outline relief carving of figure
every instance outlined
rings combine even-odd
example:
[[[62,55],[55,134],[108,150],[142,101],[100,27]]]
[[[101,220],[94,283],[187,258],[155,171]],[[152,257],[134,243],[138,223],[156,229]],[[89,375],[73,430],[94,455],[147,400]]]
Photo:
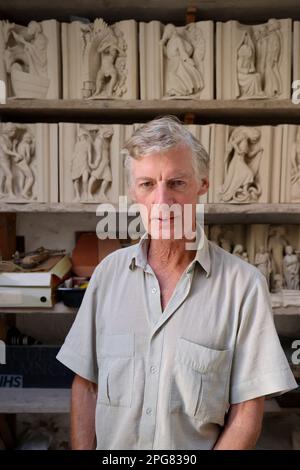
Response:
[[[283,272],[285,285],[287,289],[299,290],[299,269],[300,265],[298,257],[294,252],[293,248],[290,244],[285,247],[285,255],[283,259]]]
[[[293,142],[291,152],[291,197],[292,201],[300,201],[300,128],[298,125],[295,142]]]
[[[265,87],[265,76],[266,60],[267,42],[268,30],[266,25],[261,25],[253,30],[253,34],[255,46],[256,68],[257,72],[260,74],[261,84],[263,91]]]
[[[18,154],[13,150],[13,144],[12,140],[15,134],[16,130],[16,125],[9,123],[5,124],[2,124],[0,132],[0,197],[8,196],[14,198],[15,194],[13,187],[12,159],[12,157],[19,158]]]
[[[96,132],[94,137],[95,131],[81,128],[79,131],[77,141],[75,145],[71,166],[71,173],[74,187],[75,197],[75,201],[94,201],[97,194],[97,200],[107,200],[106,192],[112,181],[112,176],[110,164],[110,147],[113,130],[110,126],[101,126]]]
[[[46,96],[50,82],[47,76],[47,50],[48,40],[43,32],[41,24],[35,21],[31,21],[27,28],[11,24],[5,28],[6,34],[6,42],[5,59],[6,69],[11,77],[11,83],[13,91],[16,96],[22,96],[27,93],[30,88],[32,82],[34,82],[38,93],[38,97],[42,98]]]
[[[194,52],[194,48],[190,41],[180,35],[173,24],[167,24],[160,42],[163,48],[163,53],[166,60],[164,95],[166,97],[178,96],[185,97],[197,94],[204,86],[202,74],[196,67],[195,60],[193,57]],[[195,58],[198,57],[197,52]]]
[[[94,99],[121,97],[126,91],[126,79],[127,75],[126,62],[127,55],[126,54],[127,46],[122,32],[117,26],[113,27],[109,27],[102,19],[96,19],[93,26],[89,25],[82,25],[84,77],[83,89],[88,95],[83,97]]]
[[[266,97],[262,88],[262,81],[260,73],[256,72],[255,57],[255,46],[248,31],[245,31],[243,35],[242,39],[237,49],[237,78],[239,89],[239,99],[256,98],[261,98]]]
[[[287,238],[286,240],[286,235],[285,228],[281,226],[277,226],[275,227],[271,227],[269,234],[268,243],[268,251],[271,257],[273,278],[276,274],[280,274],[283,278],[283,259],[285,247],[289,244]]]
[[[266,58],[265,79],[265,88],[266,94],[270,97],[275,97],[281,94],[282,90],[282,82],[279,69],[279,64],[281,53],[282,46],[282,42],[280,32],[280,22],[275,19],[270,19],[267,24],[268,31],[267,44]]]
[[[90,166],[92,147],[91,139],[88,130],[81,129],[78,134],[78,138],[76,142],[72,159],[71,164],[71,175],[73,183],[75,194],[75,201],[86,200],[88,193],[88,182],[90,174]]]
[[[220,197],[222,202],[244,202],[257,201],[261,193],[261,187],[259,181],[259,169],[260,161],[263,150],[259,145],[261,134],[257,128],[252,128],[240,127],[233,130],[229,140],[225,163],[225,175],[224,182],[220,190]]]
[[[94,188],[96,184],[100,181],[100,191],[98,197],[102,200],[107,199],[106,192],[108,188],[112,181],[112,176],[110,164],[110,148],[111,140],[113,133],[113,129],[109,127],[107,128],[101,129],[98,131],[94,141],[94,146],[95,158],[94,162],[90,164],[91,172],[91,176],[89,182],[89,196],[93,199]]]
[[[240,257],[242,260],[243,256],[244,249],[243,245],[239,244],[236,244],[234,248],[232,254],[234,254],[236,256]]]
[[[20,175],[19,179],[21,192],[22,197],[29,199],[32,195],[32,189],[35,179],[34,174],[30,166],[31,161],[34,153],[34,140],[32,135],[29,131],[25,131],[19,143],[15,143],[16,151],[19,157],[15,161],[16,166],[19,171]]]
[[[272,269],[272,265],[269,253],[266,251],[263,245],[261,245],[258,250],[258,251],[255,256],[254,264],[257,268],[265,277],[267,281],[268,285],[270,285],[270,276]]]
[[[2,126],[0,137],[0,197],[8,197],[12,198],[21,197],[26,199],[33,198],[33,185],[35,181],[35,176],[31,166],[32,161],[35,149],[34,138],[30,131],[25,128],[18,128],[15,124],[8,123]]]

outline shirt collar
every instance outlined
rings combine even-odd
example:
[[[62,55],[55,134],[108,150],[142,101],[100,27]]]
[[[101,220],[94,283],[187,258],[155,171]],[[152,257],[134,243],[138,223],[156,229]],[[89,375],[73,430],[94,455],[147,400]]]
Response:
[[[189,265],[186,270],[187,273],[191,273],[193,271],[196,261],[204,269],[206,273],[206,277],[210,276],[211,268],[211,259],[209,249],[209,242],[205,234],[204,230],[198,222],[196,225],[198,243],[196,252],[195,257]],[[149,242],[149,237],[146,231],[141,238],[134,251],[130,260],[129,269],[133,270],[138,267],[145,269],[147,265],[147,254]]]

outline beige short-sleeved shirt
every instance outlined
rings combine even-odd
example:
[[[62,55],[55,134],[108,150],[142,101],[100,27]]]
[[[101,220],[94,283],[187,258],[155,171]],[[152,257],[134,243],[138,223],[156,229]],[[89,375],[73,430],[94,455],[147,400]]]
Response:
[[[56,358],[79,375],[98,384],[98,396],[96,410],[96,423],[97,449],[212,449],[220,433],[230,405],[261,396],[281,393],[297,387],[275,330],[267,283],[262,274],[254,267],[211,242],[204,235],[204,244],[183,274],[165,310],[161,310],[160,289],[157,279],[147,261],[147,239],[143,238],[138,245],[118,250],[104,259],[95,270],[74,323]]]

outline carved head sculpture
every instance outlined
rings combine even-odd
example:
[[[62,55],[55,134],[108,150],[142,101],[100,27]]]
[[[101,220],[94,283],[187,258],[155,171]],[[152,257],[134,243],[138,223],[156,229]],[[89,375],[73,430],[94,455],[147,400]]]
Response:
[[[241,244],[237,244],[237,246],[236,244],[233,250],[233,254],[236,255],[242,255],[244,250],[243,246]]]
[[[265,253],[265,249],[263,245],[260,245],[258,249],[258,251],[260,254],[264,254]]]
[[[162,41],[164,42],[169,39],[170,39],[171,36],[176,33],[176,27],[172,24],[167,24],[164,29],[163,38],[162,36]]]
[[[80,129],[78,133],[78,139],[81,141],[88,139],[90,136],[88,131],[84,129]]]
[[[30,21],[29,25],[28,23],[27,31],[29,35],[35,36],[40,33],[42,32],[42,28],[40,24],[38,22],[34,21]]]
[[[271,236],[276,236],[281,237],[279,236],[284,236],[286,233],[285,227],[281,226],[273,226],[275,227],[271,227],[269,234]]]
[[[250,144],[255,144],[259,139],[261,135],[260,131],[256,128],[253,128],[241,126],[233,130],[229,140],[228,147],[228,154],[234,147],[239,153],[244,154],[248,153]]]
[[[33,139],[33,138],[32,134],[28,131],[26,131],[23,135],[21,140],[24,142],[28,143],[28,144],[32,143]]]
[[[288,256],[289,255],[293,254],[293,247],[291,245],[287,245],[285,248],[285,252]]]
[[[273,19],[273,18],[268,20],[267,25],[269,31],[275,31],[280,29],[280,23],[277,19]]]
[[[3,123],[2,126],[2,133],[8,135],[10,137],[11,137],[15,134],[17,127],[12,123]]]

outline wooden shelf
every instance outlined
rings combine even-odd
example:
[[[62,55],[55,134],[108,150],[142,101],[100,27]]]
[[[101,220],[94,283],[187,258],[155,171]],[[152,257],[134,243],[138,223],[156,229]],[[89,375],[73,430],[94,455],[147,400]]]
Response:
[[[300,224],[300,203],[286,204],[288,203],[274,204],[266,204],[262,203],[252,204],[244,204],[210,203],[205,205],[205,223],[271,223]],[[66,203],[15,203],[5,203],[0,201],[0,212],[13,212],[38,213],[42,212],[47,213],[76,213],[83,212],[96,214],[98,204]],[[117,205],[113,203],[113,207],[117,210]]]
[[[81,16],[87,18],[103,17],[104,19],[114,21],[124,19],[134,18],[139,21],[149,21],[155,19],[165,22],[184,22],[187,7],[191,5],[199,5],[198,12],[198,18],[202,20],[212,19],[225,21],[231,19],[243,21],[266,21],[269,17],[286,18],[299,18],[299,4],[297,0],[255,0],[203,0],[199,2],[192,2],[188,0],[164,0],[163,9],[160,0],[149,0],[145,3],[138,0],[132,0],[128,2],[121,0],[79,0],[53,0],[49,2],[38,0],[28,0],[25,7],[24,0],[15,0],[11,2],[0,0],[0,15],[5,19],[11,19],[23,23],[33,18],[37,20],[53,18],[70,22],[71,15]]]
[[[25,315],[34,314],[40,314],[63,315],[67,314],[67,315],[71,314],[75,315],[79,309],[75,308],[66,307],[62,302],[58,302],[52,308],[48,308],[32,307],[33,308],[25,307],[0,307],[0,314],[27,314]]]
[[[9,98],[6,104],[0,105],[0,115],[3,121],[28,122],[84,122],[127,123],[142,122],[163,114],[175,114],[182,117],[187,113],[194,113],[198,123],[204,123],[246,124],[279,124],[283,123],[300,124],[300,105],[293,104],[291,99],[281,100],[147,100],[48,100],[19,99]]]
[[[69,413],[70,409],[71,389],[57,389],[15,388],[0,388],[0,413]]]
[[[300,307],[294,306],[288,306],[286,307],[273,307],[273,312],[275,316],[300,316]]]

